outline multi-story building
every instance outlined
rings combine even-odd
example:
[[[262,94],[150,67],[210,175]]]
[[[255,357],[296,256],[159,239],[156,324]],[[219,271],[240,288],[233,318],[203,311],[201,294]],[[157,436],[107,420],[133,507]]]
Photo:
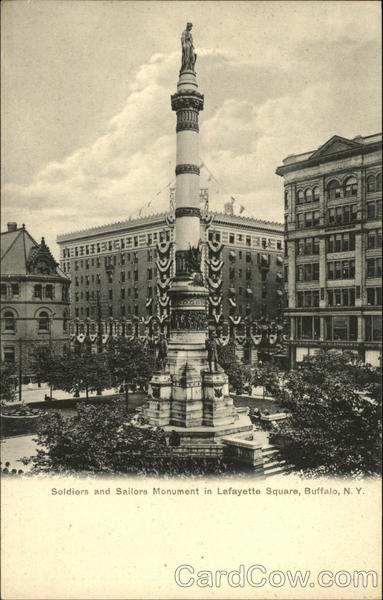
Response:
[[[103,319],[121,320],[153,315],[162,318],[167,315],[169,301],[167,293],[174,270],[174,214],[170,212],[121,222],[58,236],[57,241],[60,247],[61,268],[72,279],[71,296],[72,318],[81,321]],[[210,317],[218,322],[220,318],[231,316],[256,318],[262,316],[275,317],[281,310],[283,295],[283,224],[226,214],[215,213],[209,214],[205,211],[201,218],[201,239],[205,241],[203,252],[206,281],[210,290]]]
[[[56,351],[61,352],[65,346],[69,347],[69,292],[70,280],[61,270],[42,237],[41,243],[36,242],[23,225],[18,229],[16,223],[8,223],[8,230],[1,234],[1,358],[6,361],[17,363],[24,377],[30,374],[33,351],[37,344],[53,344]]]
[[[347,349],[358,353],[364,361],[378,366],[381,356],[381,341],[382,337],[381,316],[382,295],[381,288],[382,262],[381,254],[382,234],[381,133],[365,137],[359,136],[351,140],[336,135],[316,150],[286,158],[276,172],[284,178],[285,224],[285,275],[288,303],[287,314],[290,320],[290,361],[291,367],[302,360],[304,355],[316,352],[320,346],[337,349]]]

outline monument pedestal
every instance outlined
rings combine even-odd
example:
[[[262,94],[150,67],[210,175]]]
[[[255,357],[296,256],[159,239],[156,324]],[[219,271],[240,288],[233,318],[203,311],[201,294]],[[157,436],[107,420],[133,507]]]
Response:
[[[229,395],[228,376],[223,372],[205,372],[202,374],[203,382],[203,395],[204,399],[203,408],[203,425],[211,427],[233,424],[239,418],[233,405],[233,401]]]
[[[150,424],[161,427],[169,424],[170,419],[172,388],[172,379],[169,373],[154,372],[148,388],[148,398],[147,405],[144,410],[144,414]]]

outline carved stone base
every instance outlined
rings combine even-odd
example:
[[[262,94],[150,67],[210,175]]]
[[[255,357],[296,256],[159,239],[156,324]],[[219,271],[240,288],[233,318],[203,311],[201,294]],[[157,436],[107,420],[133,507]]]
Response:
[[[148,420],[150,425],[155,426],[164,426],[169,424],[170,420],[170,412],[172,392],[172,380],[169,373],[156,372],[153,375],[148,388],[148,394],[149,396],[146,407],[144,409],[144,415]]]
[[[203,378],[203,395],[204,399],[203,406],[203,425],[212,427],[224,425],[234,424],[238,417],[237,411],[233,405],[233,401],[229,395],[228,376],[224,373],[218,372],[212,373],[208,372],[204,372],[202,376]]]
[[[190,427],[202,425],[203,409],[202,382],[199,372],[191,365],[187,362],[173,379],[171,413],[170,424],[186,427]]]

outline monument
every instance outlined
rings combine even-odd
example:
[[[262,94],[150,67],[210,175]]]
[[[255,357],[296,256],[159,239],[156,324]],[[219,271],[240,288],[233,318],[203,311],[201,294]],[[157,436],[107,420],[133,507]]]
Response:
[[[245,413],[237,411],[229,394],[228,378],[217,362],[217,343],[214,335],[208,336],[208,291],[205,285],[202,266],[203,242],[201,238],[200,205],[199,113],[204,108],[204,96],[199,92],[195,69],[196,55],[191,32],[192,24],[188,23],[181,37],[182,59],[176,93],[171,96],[171,107],[177,118],[176,130],[177,140],[176,152],[175,239],[175,274],[169,293],[171,301],[170,324],[170,333],[166,359],[162,356],[161,368],[154,374],[149,386],[149,399],[144,413],[151,425],[160,426],[178,433],[182,444],[203,442],[214,443],[224,436],[235,435],[248,440],[252,438],[252,426],[249,418]]]

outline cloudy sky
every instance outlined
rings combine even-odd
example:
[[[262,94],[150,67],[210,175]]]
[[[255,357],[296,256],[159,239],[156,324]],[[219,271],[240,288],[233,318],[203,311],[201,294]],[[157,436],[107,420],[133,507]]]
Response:
[[[175,115],[170,108],[170,94],[175,91],[180,63],[180,35],[187,21],[192,21],[194,41],[198,56],[196,67],[200,89],[205,96],[205,109],[200,115],[200,158],[214,176],[213,180],[205,167],[201,173],[201,187],[209,186],[211,207],[218,210],[233,195],[249,215],[272,220],[282,220],[282,181],[274,172],[285,156],[314,149],[336,134],[351,138],[381,131],[380,48],[380,2],[217,2],[52,1],[2,2],[2,231],[7,221],[24,222],[34,237],[45,236],[55,253],[55,235],[123,219],[145,207],[144,214],[168,209],[170,184],[174,179],[175,153]]]

